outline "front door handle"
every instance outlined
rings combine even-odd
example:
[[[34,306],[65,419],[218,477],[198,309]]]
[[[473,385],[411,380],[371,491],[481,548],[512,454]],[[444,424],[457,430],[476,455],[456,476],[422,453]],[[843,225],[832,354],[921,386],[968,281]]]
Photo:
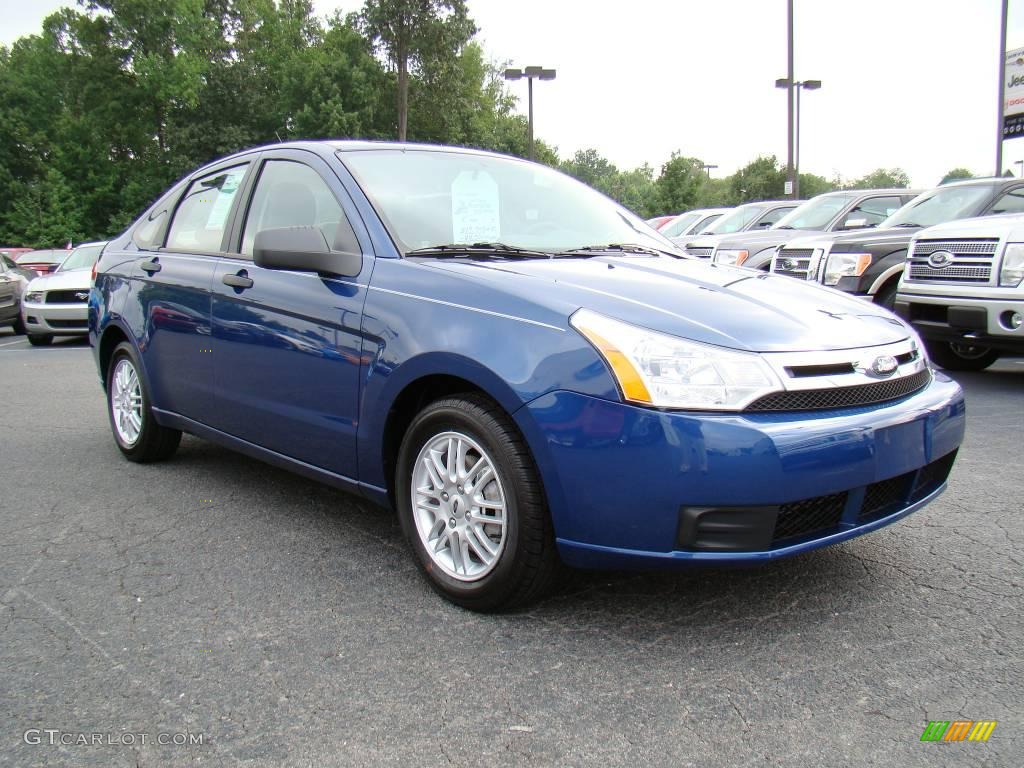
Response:
[[[151,260],[140,264],[140,269],[151,275],[159,271],[163,268],[156,257]]]
[[[246,276],[244,269],[238,273],[234,274],[225,274],[222,278],[222,282],[227,285],[239,289],[245,289],[253,286],[253,280]]]

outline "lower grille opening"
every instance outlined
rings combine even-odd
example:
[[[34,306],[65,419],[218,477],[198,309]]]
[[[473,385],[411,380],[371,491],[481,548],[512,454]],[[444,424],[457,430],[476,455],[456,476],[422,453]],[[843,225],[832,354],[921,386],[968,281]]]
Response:
[[[861,510],[857,518],[858,525],[893,513],[906,506],[910,484],[915,473],[911,472],[886,480],[867,486]]]
[[[779,541],[809,534],[838,526],[847,502],[848,492],[844,492],[788,503],[780,506],[773,536],[773,545]]]
[[[922,468],[919,472],[911,494],[911,501],[915,502],[929,495],[942,485],[948,478],[956,458],[957,450],[939,459],[934,461]]]

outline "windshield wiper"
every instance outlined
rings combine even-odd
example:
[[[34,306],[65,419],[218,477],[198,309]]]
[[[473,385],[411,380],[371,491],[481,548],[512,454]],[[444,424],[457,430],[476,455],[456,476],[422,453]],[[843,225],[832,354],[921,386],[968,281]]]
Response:
[[[789,225],[784,225],[782,226],[778,226],[774,228],[777,230],[793,230],[797,228]]]
[[[479,242],[470,244],[462,243],[434,245],[416,249],[406,252],[406,256],[458,257],[489,256],[499,256],[513,258],[551,258],[551,253],[521,248],[498,242]]]
[[[907,222],[905,223],[901,223],[894,225],[893,224],[894,228],[919,228],[923,226],[919,224],[911,222]]]
[[[658,255],[665,254],[674,255],[670,251],[653,248],[636,244],[624,243],[612,243],[603,245],[588,245],[559,251],[553,254],[554,258],[573,256],[577,257],[584,256],[594,256],[610,252],[631,253],[650,255]]]

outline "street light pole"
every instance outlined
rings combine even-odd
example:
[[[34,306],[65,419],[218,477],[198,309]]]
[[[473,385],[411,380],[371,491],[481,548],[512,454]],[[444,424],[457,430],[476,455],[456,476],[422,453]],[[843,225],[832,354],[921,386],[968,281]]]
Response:
[[[719,168],[717,165],[709,164],[703,164],[702,169],[706,171],[709,180],[711,176],[711,170]]]
[[[787,68],[788,132],[788,151],[787,174],[793,199],[797,199],[797,187],[795,179],[795,165],[794,161],[795,145],[794,124],[795,120],[794,89],[794,11],[793,0],[787,0],[787,38],[788,44],[787,59],[788,63]]]
[[[998,94],[997,125],[996,160],[995,177],[1003,176],[1002,163],[1005,116],[1004,112],[1005,100],[1004,96],[1005,90],[1005,73],[1007,26],[1008,0],[1002,0],[1001,9],[1001,21],[999,55],[999,67],[998,71],[999,81]]]
[[[553,69],[548,69],[538,66],[528,66],[523,69],[509,68],[504,71],[504,79],[510,81],[519,80],[525,77],[528,81],[528,159],[535,160],[534,139],[533,90],[533,79],[548,80],[554,80],[557,72]]]
[[[793,131],[793,141],[790,148],[790,158],[787,175],[793,199],[799,199],[799,156],[800,90],[815,90],[821,88],[822,82],[818,80],[793,81],[789,78],[779,78],[775,83],[777,88],[785,88],[791,93],[795,92],[795,101],[794,108],[790,115],[790,124]]]

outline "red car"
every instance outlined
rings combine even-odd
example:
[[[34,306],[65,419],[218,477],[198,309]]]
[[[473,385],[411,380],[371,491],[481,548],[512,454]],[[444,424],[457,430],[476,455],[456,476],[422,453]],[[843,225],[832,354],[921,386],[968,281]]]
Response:
[[[666,224],[676,218],[677,214],[672,214],[674,215],[660,216],[646,220],[646,223],[655,229],[659,229]]]
[[[68,249],[47,249],[24,252],[15,258],[15,262],[21,267],[34,270],[40,275],[46,275],[55,271],[72,251]]]

